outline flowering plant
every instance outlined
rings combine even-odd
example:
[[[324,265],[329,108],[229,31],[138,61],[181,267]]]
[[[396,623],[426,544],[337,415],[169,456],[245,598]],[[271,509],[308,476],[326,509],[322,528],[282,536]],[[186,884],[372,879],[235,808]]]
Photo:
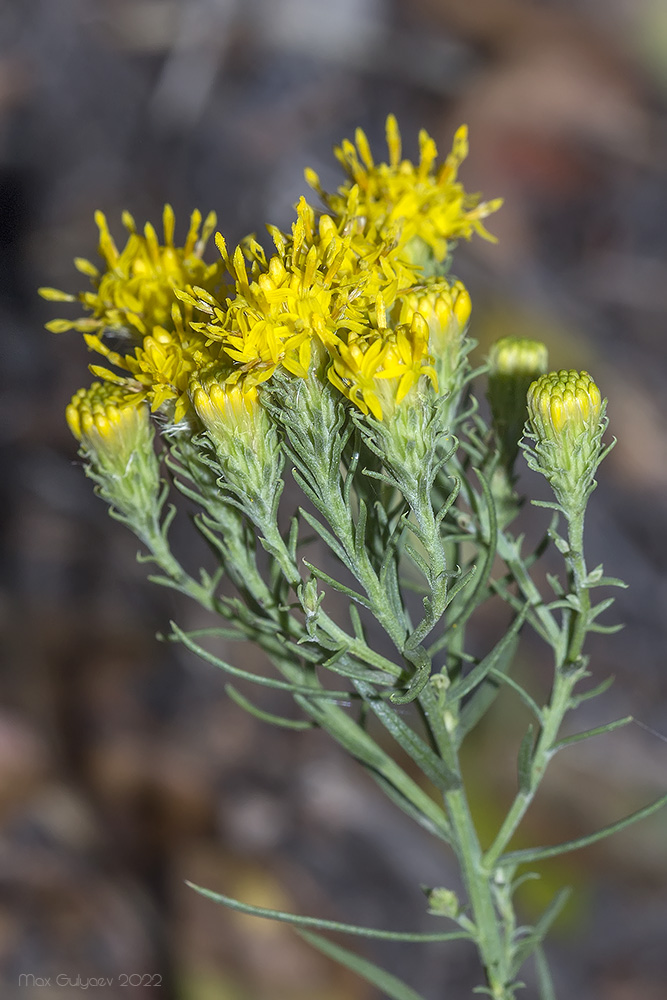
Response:
[[[388,162],[375,163],[363,131],[335,151],[347,177],[335,193],[325,192],[313,170],[305,175],[322,200],[323,211],[301,199],[289,234],[270,227],[271,253],[251,236],[231,252],[218,232],[216,262],[204,263],[205,248],[217,220],[193,212],[185,243],[176,245],[173,210],[164,209],[162,242],[150,224],[141,233],[126,213],[127,243],[119,252],[102,213],[97,214],[103,270],[80,258],[75,263],[93,287],[77,296],[42,288],[44,298],[81,303],[84,317],[48,323],[55,333],[74,327],[107,364],[90,366],[98,381],[76,393],[66,412],[89,474],[113,514],[138,536],[159,573],[153,579],[194,598],[219,621],[213,628],[188,633],[172,623],[170,636],[236,680],[292,695],[302,719],[269,714],[230,684],[226,690],[238,705],[266,722],[295,729],[319,725],[361,764],[399,808],[454,851],[466,898],[445,887],[428,887],[426,900],[437,927],[432,933],[389,932],[263,909],[196,887],[198,891],[234,909],[293,923],[311,944],[356,971],[395,1000],[416,1000],[413,988],[311,928],[404,941],[470,940],[477,946],[485,981],[477,990],[499,1000],[515,998],[523,963],[534,957],[542,1000],[555,996],[542,944],[566,897],[560,891],[534,926],[518,924],[513,897],[529,865],[594,842],[658,809],[664,798],[598,832],[567,843],[512,851],[511,843],[553,756],[570,744],[627,723],[629,717],[564,739],[559,735],[565,714],[607,686],[587,689],[586,635],[615,629],[598,621],[613,599],[591,600],[595,588],[621,585],[586,566],[583,543],[584,513],[604,453],[605,403],[586,372],[547,373],[547,348],[538,342],[507,338],[495,344],[484,367],[472,370],[467,330],[471,304],[467,290],[450,272],[456,240],[487,234],[482,221],[501,206],[465,192],[457,173],[467,151],[467,129],[458,129],[451,152],[439,166],[434,139],[420,132],[420,163],[404,160],[396,120],[387,119]],[[483,846],[474,824],[460,762],[461,746],[504,687],[522,701],[534,718],[519,744],[517,794],[491,843]],[[530,574],[545,545],[529,553],[511,527],[521,508],[514,470],[525,422],[525,458],[553,486],[555,514],[546,536],[564,557],[564,574],[547,578],[554,593],[546,596]],[[193,524],[211,546],[216,568],[195,570],[179,563],[169,546],[169,528],[178,505],[164,506],[172,487],[198,508]],[[511,674],[521,631],[531,628],[553,652],[553,689],[544,705]],[[470,653],[469,634],[479,608],[495,596],[510,609],[512,623],[481,656]],[[215,640],[254,642],[272,663],[273,674],[254,673],[219,658]],[[365,721],[374,714],[402,753],[394,756],[372,738]],[[302,495],[302,506],[281,504],[286,462]],[[308,529],[329,554],[324,566],[302,555]],[[475,384],[487,372],[491,425],[479,413]],[[384,645],[368,638],[373,621],[387,634]],[[343,616],[327,598],[332,590],[347,602]],[[232,598],[219,589],[223,575],[236,587]]]

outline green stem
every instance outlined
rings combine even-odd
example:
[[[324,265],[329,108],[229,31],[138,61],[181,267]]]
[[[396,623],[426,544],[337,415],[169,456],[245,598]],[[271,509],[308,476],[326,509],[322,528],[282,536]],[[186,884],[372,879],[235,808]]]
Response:
[[[510,982],[511,938],[503,934],[494,900],[493,873],[489,872],[484,863],[483,855],[462,782],[461,787],[445,792],[444,798],[452,834],[452,844],[458,858],[475,925],[475,939],[493,1000],[514,1000],[514,990]],[[423,713],[442,759],[460,776],[458,755],[447,727],[443,701],[434,691],[432,685],[427,685],[419,698]]]
[[[156,512],[141,525],[130,525],[136,534],[149,550],[154,561],[174,583],[176,589],[190,597],[208,610],[213,611],[218,610],[218,605],[210,587],[205,586],[192,578],[173,555],[166,539]]]
[[[560,631],[558,644],[553,644],[556,657],[554,682],[549,705],[544,708],[542,715],[542,724],[532,758],[529,786],[519,791],[493,843],[485,855],[484,863],[489,873],[493,870],[517,829],[536,794],[549,762],[555,751],[555,746],[564,717],[572,703],[572,692],[582,675],[582,669],[579,665],[581,653],[589,625],[590,595],[584,583],[587,574],[583,548],[584,517],[582,512],[568,519],[569,549],[566,559],[570,572],[571,589],[578,601],[578,610],[572,612],[567,647],[563,658],[559,657]]]

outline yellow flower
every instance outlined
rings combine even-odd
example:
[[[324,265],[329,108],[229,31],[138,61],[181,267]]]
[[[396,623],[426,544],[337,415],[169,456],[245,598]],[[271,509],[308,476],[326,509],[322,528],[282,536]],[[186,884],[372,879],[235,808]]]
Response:
[[[180,422],[186,414],[190,405],[188,386],[192,373],[208,364],[216,357],[218,352],[210,349],[206,338],[186,325],[178,305],[173,303],[171,330],[157,325],[131,353],[123,355],[110,349],[99,336],[85,333],[84,338],[88,346],[108,359],[110,363],[128,374],[122,375],[98,365],[90,365],[92,373],[125,388],[127,395],[138,394],[138,399],[148,399],[153,413],[168,403],[168,414],[175,424]]]
[[[73,328],[83,332],[87,346],[107,359],[120,373],[94,364],[90,369],[96,376],[125,387],[128,395],[137,394],[139,399],[147,398],[153,411],[169,403],[168,414],[176,423],[181,420],[189,408],[188,383],[193,372],[216,358],[219,351],[209,349],[207,337],[191,328],[192,306],[186,303],[180,307],[176,297],[178,291],[195,283],[203,291],[218,287],[223,270],[222,261],[208,265],[201,258],[215,222],[214,212],[202,224],[201,212],[193,212],[184,246],[174,245],[174,213],[168,204],[163,211],[164,244],[160,244],[155,230],[148,223],[140,235],[131,214],[125,212],[122,219],[130,235],[123,250],[119,252],[109,231],[106,219],[101,212],[95,213],[100,235],[99,250],[107,268],[102,273],[89,262],[79,258],[75,261],[77,268],[91,278],[94,290],[73,296],[51,289],[39,290],[45,298],[62,301],[80,301],[90,316],[75,321],[55,320],[46,325],[51,331],[58,332]],[[115,335],[117,349],[111,348],[104,338],[107,333]]]
[[[397,406],[401,404],[425,375],[437,389],[437,379],[428,350],[428,326],[422,316],[416,313],[410,326],[404,325],[393,330],[377,329],[371,336],[361,337],[350,333],[347,342],[335,337],[326,344],[332,362],[328,372],[329,380],[352,402],[366,414],[370,412],[377,420],[391,419]]]
[[[166,205],[163,214],[164,244],[160,244],[153,225],[146,224],[143,234],[138,232],[133,217],[127,212],[123,212],[123,222],[130,235],[125,246],[120,252],[111,236],[105,215],[98,211],[94,216],[100,232],[99,252],[106,266],[102,272],[83,257],[75,260],[76,268],[91,279],[93,290],[73,296],[50,288],[39,289],[44,298],[56,301],[80,302],[90,317],[71,321],[59,319],[48,322],[46,327],[54,333],[74,329],[86,333],[111,331],[129,336],[135,341],[152,332],[155,326],[169,326],[174,302],[174,290],[195,284],[212,289],[219,283],[222,268],[219,262],[208,266],[202,259],[203,250],[216,222],[215,214],[210,212],[200,232],[202,220],[200,211],[193,212],[184,247],[174,246],[174,214],[171,206]]]
[[[194,288],[192,293],[179,293],[179,299],[209,315],[208,320],[193,327],[209,339],[220,343],[222,351],[235,366],[229,378],[242,377],[252,385],[268,380],[279,367],[302,379],[308,376],[313,338],[325,343],[341,329],[361,335],[369,325],[369,316],[381,291],[394,297],[401,283],[412,278],[412,271],[396,261],[395,249],[379,241],[371,241],[361,233],[344,233],[329,215],[318,216],[304,198],[297,205],[297,217],[289,237],[270,226],[276,252],[267,260],[261,247],[252,239],[229,255],[224,239],[218,233],[216,241],[224,262],[234,281],[236,294],[223,305],[203,289]]]
[[[346,139],[334,153],[350,178],[333,195],[323,191],[317,173],[306,169],[306,180],[317,191],[335,217],[361,220],[364,228],[371,227],[382,238],[396,239],[409,258],[418,263],[423,260],[425,247],[439,263],[447,257],[451,243],[461,238],[470,239],[474,232],[490,240],[494,239],[483,226],[482,220],[501,206],[502,199],[482,203],[480,195],[467,193],[457,178],[459,166],[468,154],[467,126],[460,126],[455,135],[452,150],[442,165],[436,166],[437,148],[433,139],[423,129],[419,134],[420,158],[418,165],[402,158],[402,143],[395,116],[389,115],[385,126],[390,162],[375,164],[365,132],[357,128],[354,144]]]

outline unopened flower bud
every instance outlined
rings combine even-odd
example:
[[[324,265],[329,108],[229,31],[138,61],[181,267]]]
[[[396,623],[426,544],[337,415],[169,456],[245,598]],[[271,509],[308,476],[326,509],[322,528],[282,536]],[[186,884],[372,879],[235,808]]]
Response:
[[[488,358],[489,368],[488,396],[503,466],[510,477],[527,415],[526,394],[532,382],[548,369],[548,350],[542,342],[523,338],[504,337],[492,345]]]
[[[460,280],[450,284],[444,279],[435,279],[411,291],[401,299],[396,322],[410,325],[416,313],[421,315],[429,326],[429,349],[433,357],[440,393],[451,393],[459,387],[455,384],[464,356],[464,338],[471,311],[471,301],[467,290]]]
[[[278,460],[279,447],[276,432],[267,413],[261,404],[256,386],[245,386],[242,381],[230,382],[225,371],[214,367],[199,373],[191,379],[188,391],[195,410],[213,444],[219,464],[229,488],[244,503],[254,504],[262,496],[268,501],[268,495],[275,492],[281,464]]]
[[[447,917],[454,919],[460,914],[460,904],[457,895],[454,891],[438,887],[426,891],[429,907],[429,911],[432,915]]]
[[[151,507],[160,490],[159,468],[153,445],[154,433],[150,423],[149,408],[145,402],[134,402],[120,386],[110,382],[95,382],[88,388],[82,388],[75,394],[66,410],[67,423],[90,464],[89,471],[99,484],[102,491],[117,509],[125,513]]]
[[[551,484],[560,505],[567,513],[583,510],[587,498],[595,485],[593,476],[602,457],[601,440],[606,424],[605,415],[606,401],[602,400],[600,390],[587,372],[562,370],[543,375],[531,384],[528,393],[528,409],[530,433],[535,445],[525,451],[530,465],[544,474]]]
[[[189,393],[198,416],[214,442],[225,446],[230,438],[241,438],[254,445],[260,443],[266,428],[267,417],[260,405],[256,387],[244,388],[240,383],[228,383],[220,373],[200,373],[190,381]]]

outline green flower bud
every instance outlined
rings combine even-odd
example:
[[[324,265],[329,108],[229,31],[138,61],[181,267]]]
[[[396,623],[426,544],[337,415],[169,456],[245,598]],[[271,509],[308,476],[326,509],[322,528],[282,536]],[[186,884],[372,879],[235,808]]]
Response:
[[[569,515],[583,512],[589,494],[595,487],[594,474],[604,454],[601,448],[601,439],[607,424],[605,417],[606,401],[602,399],[599,389],[587,372],[561,370],[543,375],[531,384],[528,393],[529,436],[534,442],[534,446],[525,448],[530,466],[543,474],[549,481],[563,510]]]
[[[419,314],[428,323],[429,337],[429,349],[433,357],[440,392],[455,395],[460,388],[460,378],[462,366],[466,353],[465,346],[465,333],[471,313],[471,301],[468,291],[460,281],[451,283],[444,279],[435,279],[416,287],[400,299],[396,319],[397,324],[412,324],[414,315]]]
[[[456,919],[460,913],[460,903],[455,892],[444,888],[437,887],[426,891],[429,907],[429,913],[438,916],[447,917],[451,919]]]
[[[257,390],[255,386],[245,389],[240,383],[229,383],[218,371],[201,372],[190,381],[189,394],[198,416],[215,444],[226,448],[236,441],[240,440],[256,449],[260,448],[268,426],[268,419],[259,402]]]
[[[243,506],[252,505],[262,498],[270,506],[278,484],[282,462],[279,458],[279,446],[276,431],[260,400],[256,386],[245,387],[242,381],[230,382],[227,373],[216,366],[200,372],[191,379],[188,391],[195,410],[204,427],[213,446],[226,484]]]
[[[95,382],[88,388],[82,388],[74,395],[66,410],[67,422],[89,464],[89,473],[97,482],[103,495],[122,513],[128,514],[154,509],[160,489],[159,466],[153,445],[154,433],[150,422],[148,405],[144,402],[135,402],[122,387],[110,382]]]
[[[488,356],[489,372],[488,396],[493,418],[493,424],[501,454],[501,459],[507,473],[511,476],[527,414],[526,395],[532,382],[548,369],[548,350],[542,342],[523,338],[505,337],[493,344]]]

